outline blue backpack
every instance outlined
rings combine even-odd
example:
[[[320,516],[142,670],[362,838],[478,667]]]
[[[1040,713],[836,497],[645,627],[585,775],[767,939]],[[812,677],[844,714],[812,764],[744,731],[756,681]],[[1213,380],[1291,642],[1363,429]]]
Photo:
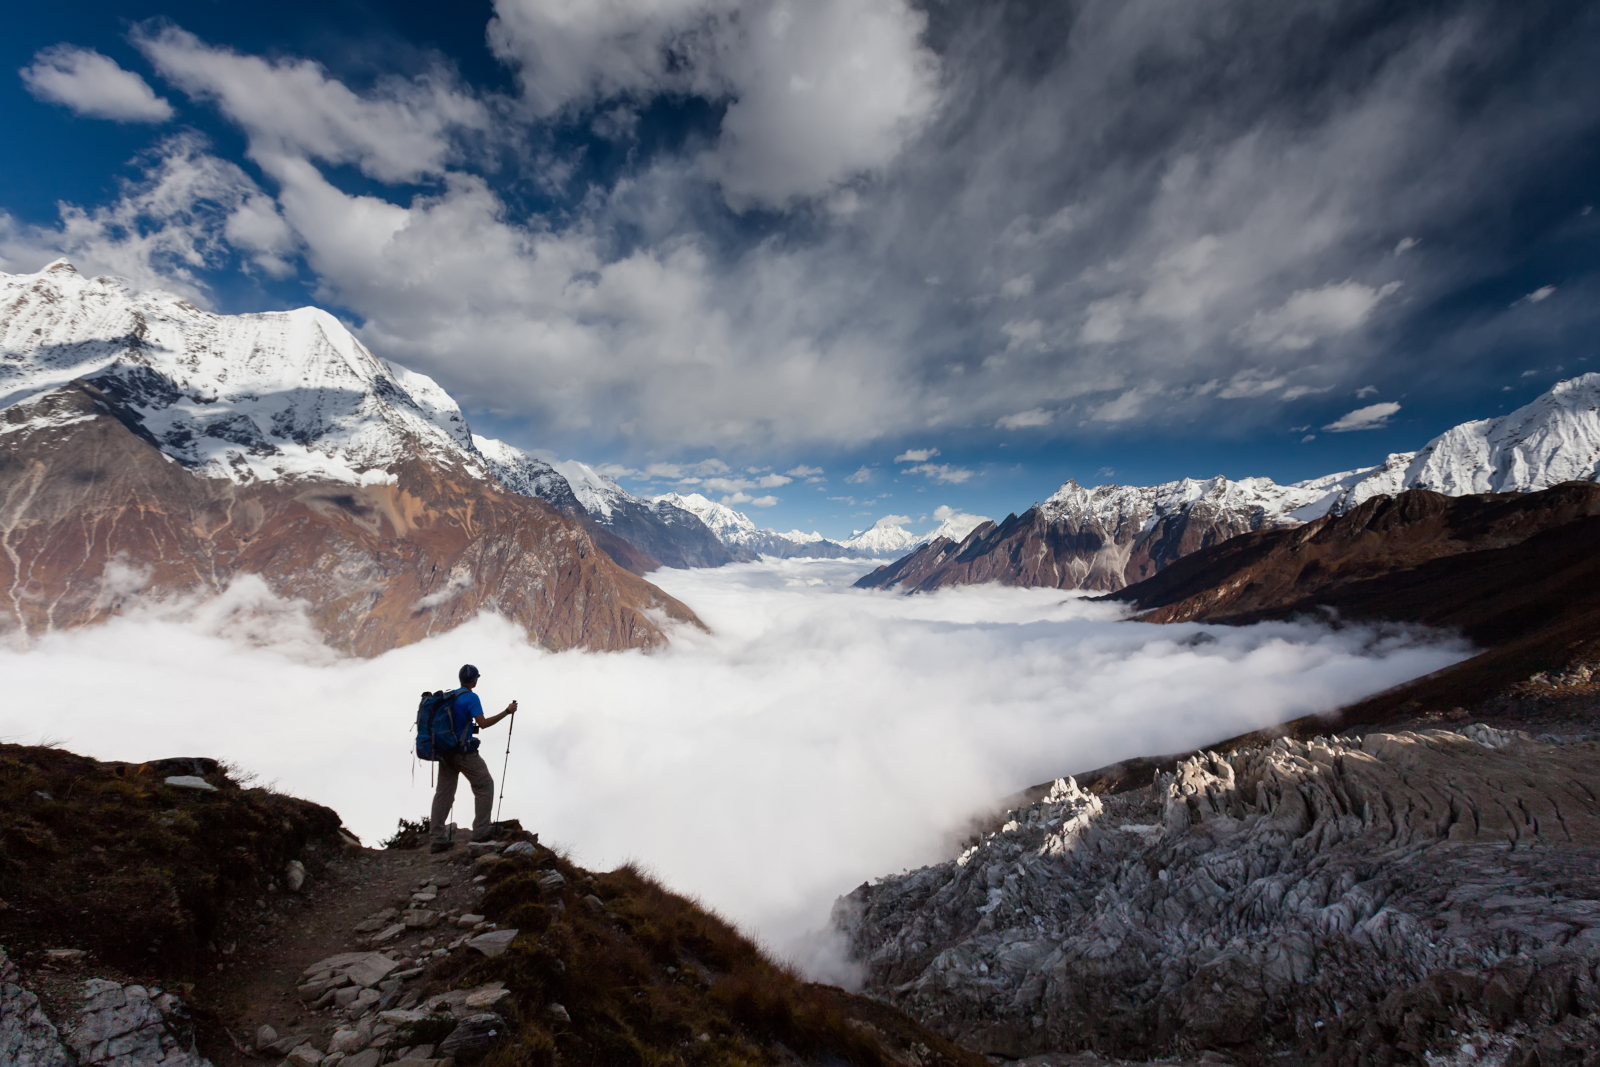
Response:
[[[437,761],[442,757],[465,751],[472,732],[469,724],[465,736],[457,735],[453,711],[456,699],[465,689],[459,688],[451,691],[423,692],[418,706],[416,747],[417,756],[424,761]]]

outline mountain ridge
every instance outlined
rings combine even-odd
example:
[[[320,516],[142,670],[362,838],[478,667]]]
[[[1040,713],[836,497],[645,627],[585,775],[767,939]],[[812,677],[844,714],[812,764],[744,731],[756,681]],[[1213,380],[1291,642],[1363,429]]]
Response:
[[[0,275],[0,470],[5,474],[0,502],[0,629],[24,635],[100,621],[121,610],[131,596],[214,595],[245,574],[259,575],[277,596],[300,601],[335,649],[368,656],[455,626],[484,610],[499,610],[548,647],[629,648],[662,644],[668,620],[697,624],[693,611],[614,563],[582,526],[542,501],[511,492],[494,477],[453,400],[430,379],[378,359],[329,314],[313,309],[242,316],[215,316],[167,294],[138,292],[112,278],[86,279],[62,260],[33,275]]]
[[[1390,454],[1381,464],[1281,485],[1268,478],[1187,478],[1152,486],[1105,485],[1085,488],[1070,479],[1049,498],[996,524],[981,525],[962,539],[933,539],[904,558],[862,577],[857,586],[915,592],[990,580],[1012,585],[1113,591],[1148,578],[1181,557],[1246,533],[1294,527],[1330,514],[1343,514],[1371,499],[1421,488],[1456,496],[1469,493],[1538,491],[1569,480],[1600,480],[1600,374],[1592,373],[1561,381],[1532,402],[1504,416],[1459,424],[1438,435],[1416,452]]]

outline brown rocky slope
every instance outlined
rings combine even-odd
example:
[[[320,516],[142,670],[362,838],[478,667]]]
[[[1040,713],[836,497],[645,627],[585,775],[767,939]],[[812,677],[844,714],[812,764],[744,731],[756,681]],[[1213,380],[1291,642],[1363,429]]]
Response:
[[[278,596],[301,599],[332,647],[367,656],[452,628],[486,610],[497,610],[526,628],[531,639],[550,648],[626,649],[660,644],[665,619],[696,621],[691,610],[613,562],[580,527],[538,499],[518,495],[418,454],[397,465],[392,484],[325,483],[305,478],[236,482],[196,475],[162,454],[116,397],[83,380],[0,412],[0,631],[30,635],[101,621],[119,610],[130,595],[213,594],[241,575],[260,575]]]
[[[397,833],[393,848],[364,848],[337,834],[338,816],[324,808],[239,784],[208,761],[164,761],[162,766],[105,764],[55,750],[6,746],[0,750],[0,888],[11,904],[0,908],[0,1062],[28,1067],[238,1067],[253,1063],[309,1067],[580,1065],[770,1065],[774,1067],[983,1067],[985,1061],[881,1003],[797,978],[726,923],[632,868],[591,873],[512,826],[496,842],[430,855]],[[186,787],[167,782],[173,770],[205,771]],[[160,934],[161,951],[147,953],[145,939]]]
[[[1573,481],[1536,493],[1448,497],[1422,490],[1368,500],[1345,515],[1322,519],[1295,530],[1250,534],[1180,560],[1162,573],[1114,596],[1141,609],[1140,619],[1158,622],[1196,621],[1242,623],[1307,614],[1335,620],[1415,622],[1458,631],[1486,650],[1473,658],[1340,711],[1334,718],[1342,724],[1390,722],[1421,707],[1441,710],[1472,705],[1535,674],[1600,660],[1600,485]],[[1299,737],[1328,728],[1326,716],[1295,726]]]

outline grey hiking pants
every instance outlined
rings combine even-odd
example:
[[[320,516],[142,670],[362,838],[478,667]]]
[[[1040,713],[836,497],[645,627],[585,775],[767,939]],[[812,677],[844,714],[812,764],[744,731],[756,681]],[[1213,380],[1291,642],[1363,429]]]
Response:
[[[472,826],[472,835],[475,840],[487,835],[491,827],[494,796],[494,786],[491,774],[481,755],[474,753],[446,755],[438,761],[438,782],[432,805],[430,824],[433,840],[440,841],[449,840],[447,825],[457,790],[459,776],[465,776],[471,786],[475,804],[475,815]]]

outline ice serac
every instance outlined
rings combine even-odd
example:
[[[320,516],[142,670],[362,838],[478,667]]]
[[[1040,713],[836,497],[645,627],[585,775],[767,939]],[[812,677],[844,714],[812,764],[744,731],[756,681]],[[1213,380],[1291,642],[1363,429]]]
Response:
[[[1185,759],[1147,786],[1102,797],[1060,778],[1033,803],[1011,810],[955,859],[863,885],[837,903],[833,920],[864,969],[866,990],[980,1052],[1010,1060],[1044,1052],[1086,1052],[1124,1060],[1216,1058],[1238,1063],[1373,1064],[1403,1062],[1580,1063],[1599,1037],[1593,1021],[1600,1006],[1600,745],[1590,740],[1553,745],[1479,725],[1457,731],[1423,730],[1273,743]]]
[[[210,595],[243,575],[259,575],[277,595],[299,600],[335,647],[368,656],[450,628],[489,608],[501,612],[546,646],[618,649],[661,643],[660,616],[692,620],[689,609],[612,563],[584,531],[544,502],[508,491],[494,479],[455,403],[431,380],[378,359],[332,316],[316,309],[238,316],[212,315],[168,294],[135,292],[116,278],[86,278],[60,260],[35,275],[0,275],[0,626],[29,635],[104,620],[134,595]]]
[[[683,494],[669,493],[655,497],[651,503],[676,508],[695,515],[707,526],[738,562],[748,562],[767,556],[782,558],[855,558],[862,554],[847,545],[829,540],[814,532],[809,534],[797,530],[784,534],[758,527],[744,514],[697,493]]]

